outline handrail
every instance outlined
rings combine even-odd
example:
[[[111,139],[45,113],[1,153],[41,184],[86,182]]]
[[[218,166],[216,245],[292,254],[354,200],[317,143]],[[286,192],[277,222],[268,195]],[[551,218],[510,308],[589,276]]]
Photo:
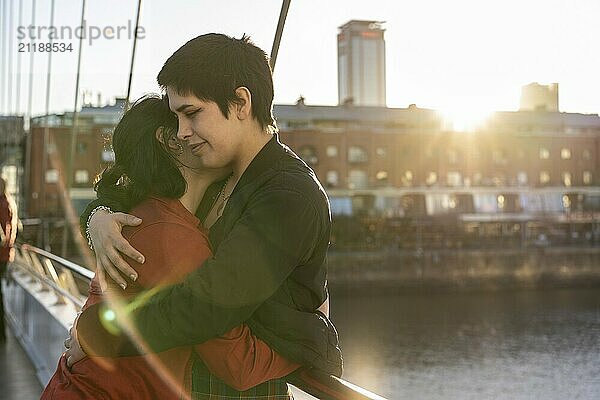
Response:
[[[46,258],[56,262],[60,264],[73,272],[90,280],[94,277],[94,272],[70,261],[55,255],[51,253],[28,244],[16,245],[17,249],[18,248],[36,253]]]
[[[28,268],[18,262],[14,262],[10,265],[17,267],[50,287],[57,292],[62,296],[68,298],[72,302],[80,309],[84,304],[82,300],[77,298],[67,291],[61,288],[57,285],[51,280]]]

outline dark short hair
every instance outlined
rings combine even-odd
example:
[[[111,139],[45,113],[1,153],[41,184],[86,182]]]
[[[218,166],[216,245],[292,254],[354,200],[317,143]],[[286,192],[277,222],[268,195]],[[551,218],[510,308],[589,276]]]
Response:
[[[186,183],[180,171],[176,160],[166,144],[171,136],[175,135],[177,131],[177,118],[170,110],[166,101],[159,95],[147,95],[135,102],[130,109],[126,111],[115,128],[112,138],[112,145],[115,155],[115,163],[104,171],[94,186],[99,198],[108,198],[116,201],[125,206],[126,211],[151,196],[174,198],[180,198],[186,191]],[[156,139],[156,130],[163,127],[164,144]]]
[[[274,95],[272,73],[267,54],[253,43],[248,36],[244,35],[240,40],[223,34],[211,33],[199,36],[187,42],[168,58],[157,77],[158,84],[164,89],[171,86],[181,95],[192,94],[205,101],[212,101],[216,103],[225,117],[229,118],[229,107],[233,104],[239,104],[240,99],[235,94],[236,89],[243,86],[249,90],[252,96],[252,115],[260,124],[263,129],[277,129],[272,113],[272,106]]]

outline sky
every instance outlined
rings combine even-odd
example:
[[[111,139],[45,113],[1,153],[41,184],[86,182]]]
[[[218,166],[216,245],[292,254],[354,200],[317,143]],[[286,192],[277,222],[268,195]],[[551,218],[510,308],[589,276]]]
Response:
[[[275,104],[293,104],[301,94],[309,105],[337,105],[337,34],[339,26],[352,19],[385,21],[387,88],[388,107],[406,107],[410,104],[452,113],[478,115],[495,110],[518,110],[521,86],[533,82],[545,83],[558,82],[560,110],[565,112],[600,113],[600,45],[600,0],[421,0],[417,1],[349,0],[292,0],[274,73]],[[157,90],[156,76],[167,57],[188,40],[202,33],[220,32],[239,37],[245,33],[251,36],[257,45],[270,53],[281,5],[279,0],[232,0],[210,1],[175,0],[143,0],[141,16],[144,37],[138,41],[132,86],[132,99]],[[19,3],[22,3],[22,26],[31,25],[31,0],[2,0],[0,76],[0,112],[27,111],[30,53],[17,53],[18,42],[29,42],[29,36],[22,40],[17,37]],[[126,94],[132,45],[132,39],[124,37],[118,39],[99,38],[83,45],[80,88],[92,95],[87,98],[95,104],[100,92],[102,105]],[[74,51],[52,54],[49,109],[51,113],[73,110],[74,102],[78,40],[66,38],[55,42],[71,43]],[[136,0],[87,0],[86,25],[104,28],[135,24]],[[32,112],[35,116],[44,113],[47,81],[48,53],[34,53]],[[55,0],[55,27],[77,27],[80,23],[81,2],[76,0]],[[36,0],[36,26],[50,26],[50,0]],[[16,87],[20,86],[20,100],[17,104]],[[14,23],[9,22],[11,3]]]

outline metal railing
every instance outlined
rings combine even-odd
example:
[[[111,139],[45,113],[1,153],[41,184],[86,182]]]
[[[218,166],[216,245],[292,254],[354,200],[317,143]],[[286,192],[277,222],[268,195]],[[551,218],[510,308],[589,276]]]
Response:
[[[74,274],[83,279],[87,285],[94,275],[94,272],[70,261],[57,256],[49,252],[27,244],[16,245],[16,255],[15,260],[12,265],[27,273],[32,277],[38,280],[47,289],[51,289],[57,294],[57,304],[64,304],[67,300],[70,301],[79,309],[83,306],[86,297],[82,292],[81,288],[77,284]]]

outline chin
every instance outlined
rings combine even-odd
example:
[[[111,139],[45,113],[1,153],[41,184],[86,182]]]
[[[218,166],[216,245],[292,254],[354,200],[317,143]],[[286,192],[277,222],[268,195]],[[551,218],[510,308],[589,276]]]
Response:
[[[212,169],[218,169],[222,168],[226,166],[226,163],[222,162],[222,160],[216,160],[212,158],[208,157],[204,158],[202,158],[202,167]]]

